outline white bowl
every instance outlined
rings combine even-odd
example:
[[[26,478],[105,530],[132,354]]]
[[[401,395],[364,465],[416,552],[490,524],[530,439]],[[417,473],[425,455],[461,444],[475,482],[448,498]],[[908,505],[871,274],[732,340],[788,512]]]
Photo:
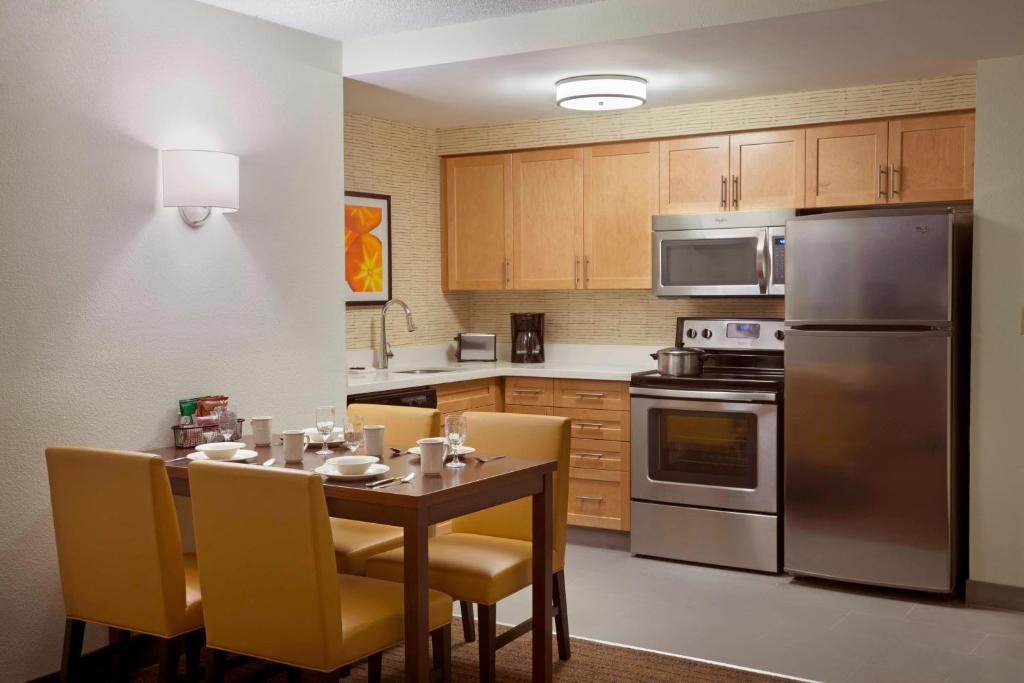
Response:
[[[348,455],[333,457],[326,460],[326,464],[333,465],[341,474],[350,475],[356,475],[364,473],[372,464],[379,462],[379,458],[373,456],[359,455]]]
[[[231,458],[242,448],[247,444],[239,442],[213,442],[215,443],[197,444],[196,450],[203,453],[209,458],[213,460],[226,460]]]

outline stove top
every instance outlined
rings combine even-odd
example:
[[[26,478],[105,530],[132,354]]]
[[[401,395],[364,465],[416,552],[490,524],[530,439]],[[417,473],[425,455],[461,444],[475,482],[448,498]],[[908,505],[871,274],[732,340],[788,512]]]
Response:
[[[727,391],[781,391],[784,378],[782,322],[775,320],[711,320],[678,318],[677,324],[676,347],[702,348],[705,354],[701,375],[687,377],[665,376],[655,370],[633,373],[630,386],[657,388],[695,389]]]

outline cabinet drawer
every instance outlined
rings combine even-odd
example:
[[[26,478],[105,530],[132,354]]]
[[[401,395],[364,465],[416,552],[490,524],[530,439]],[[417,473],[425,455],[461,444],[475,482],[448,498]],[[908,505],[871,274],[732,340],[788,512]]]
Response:
[[[629,413],[625,411],[595,410],[566,408],[558,407],[553,411],[553,415],[568,417],[572,420],[571,433],[572,437],[577,438],[620,441],[628,441],[630,437],[629,428]]]
[[[486,409],[493,410],[499,399],[497,382],[493,377],[488,379],[474,380],[437,385],[434,387],[437,394],[437,409],[443,414],[457,413],[467,410],[477,409],[483,410],[485,406],[492,406]]]
[[[512,413],[542,415],[547,415],[549,416],[553,414],[553,408],[550,406],[539,406],[517,405],[507,405],[505,412]]]
[[[628,441],[613,441],[577,438],[572,438],[571,442],[570,457],[570,465],[575,468],[620,471],[629,471],[630,445]]]
[[[575,525],[596,527],[610,529],[624,529],[627,522],[625,516],[628,509],[628,495],[624,496],[622,473],[618,472],[582,469],[573,467],[570,471],[568,490],[568,522]]]
[[[628,384],[623,382],[587,380],[557,379],[554,382],[554,405],[561,407],[612,410],[629,410],[629,403]]]
[[[515,377],[507,377],[505,381],[505,403],[512,405],[552,406],[553,386],[553,380],[549,378]]]

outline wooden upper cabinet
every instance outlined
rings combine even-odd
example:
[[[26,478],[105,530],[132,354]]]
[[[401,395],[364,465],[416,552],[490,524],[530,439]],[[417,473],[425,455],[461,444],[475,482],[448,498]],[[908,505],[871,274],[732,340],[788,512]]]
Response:
[[[512,237],[512,222],[511,157],[508,153],[450,158],[445,160],[444,187],[445,204],[443,211],[445,225],[444,236],[445,270],[448,290],[487,290],[502,289],[507,286],[507,256]]]
[[[702,212],[707,213],[726,210],[727,206],[730,153],[729,148],[729,136],[692,137],[659,142],[660,164],[660,196],[659,205],[661,214]]]
[[[583,250],[583,176],[582,163],[583,151],[580,147],[517,153],[512,154],[513,229],[512,246],[512,287],[516,289],[573,289],[582,275],[580,262]]]
[[[776,208],[800,208],[804,207],[805,167],[805,129],[800,128],[739,134],[730,136],[730,186],[731,194],[730,209],[735,210],[750,210]]]
[[[973,113],[924,116],[890,120],[889,125],[889,160],[894,168],[891,183],[892,203],[958,200],[973,199],[975,117]]]
[[[887,139],[888,123],[883,121],[809,127],[806,131],[806,177],[805,198],[807,207],[833,207],[885,203],[887,198]]]
[[[649,289],[651,285],[651,219],[658,211],[658,143],[627,143],[588,147],[583,150],[584,188],[584,243],[583,286],[590,289]]]

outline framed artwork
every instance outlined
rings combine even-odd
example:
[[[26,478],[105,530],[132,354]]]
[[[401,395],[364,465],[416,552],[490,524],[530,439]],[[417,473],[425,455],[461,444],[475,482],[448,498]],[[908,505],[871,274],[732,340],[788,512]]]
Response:
[[[391,200],[389,195],[355,192],[346,192],[344,201],[345,295],[346,305],[382,305],[391,298]]]

